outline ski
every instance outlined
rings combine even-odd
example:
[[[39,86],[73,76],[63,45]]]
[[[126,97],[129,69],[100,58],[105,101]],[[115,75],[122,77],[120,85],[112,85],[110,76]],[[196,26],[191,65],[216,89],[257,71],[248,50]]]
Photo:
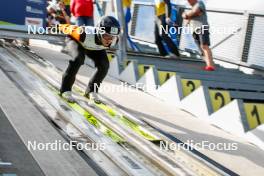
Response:
[[[82,96],[85,100],[89,102],[89,104],[97,107],[104,111],[110,117],[114,120],[116,120],[121,124],[129,128],[137,134],[147,140],[158,144],[161,140],[162,142],[161,138],[151,132],[150,131],[152,130],[147,127],[149,126],[144,126],[145,124],[134,118],[132,119],[122,112],[121,114],[118,109],[118,108],[112,105],[110,106],[107,101],[103,101],[99,104],[92,101],[87,98],[83,97],[84,93],[84,91],[79,87],[81,86],[74,85],[73,88],[73,92],[76,95]],[[35,54],[35,57],[33,57],[36,61],[42,65],[45,70],[46,79],[52,79],[51,81],[56,82],[53,84],[57,85],[57,86],[59,90],[59,83],[61,78],[62,72],[59,70],[51,63],[42,58],[38,57],[37,58]]]

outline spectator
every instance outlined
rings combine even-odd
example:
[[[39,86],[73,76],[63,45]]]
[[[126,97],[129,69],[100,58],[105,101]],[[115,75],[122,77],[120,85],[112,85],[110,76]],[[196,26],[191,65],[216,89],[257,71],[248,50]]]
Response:
[[[59,12],[58,18],[59,17],[60,24],[70,24],[70,18],[66,11],[66,8],[63,2],[59,2],[58,4],[59,8],[58,12]]]
[[[56,14],[57,6],[54,2],[50,1],[48,1],[47,14],[47,25],[48,27],[53,26],[59,24],[59,23],[56,19]]]
[[[213,61],[211,49],[209,48],[210,44],[209,31],[209,25],[208,25],[206,9],[205,5],[202,1],[192,0],[188,0],[189,4],[193,7],[192,8],[191,10],[182,14],[183,19],[189,20],[188,21],[188,23],[192,29],[194,38],[196,43],[203,53],[206,64],[206,65],[203,69],[206,71],[214,71],[215,69]]]
[[[61,2],[57,3],[56,1],[51,1],[50,0],[49,5],[47,8],[48,17],[47,21],[48,25],[46,26],[53,26],[59,24],[69,24],[70,22],[70,18],[65,11],[65,7],[63,3]]]
[[[71,0],[71,4],[70,6],[71,12],[76,19],[76,25],[80,26],[84,25],[85,26],[94,26],[93,11],[93,0]]]
[[[166,43],[169,49],[172,53],[172,55],[180,56],[177,46],[175,44],[166,32],[166,31],[160,29],[162,26],[165,30],[166,29],[166,25],[168,25],[172,23],[171,18],[170,20],[171,12],[171,5],[170,0],[155,0],[155,10],[156,14],[155,23],[155,43],[157,44],[160,55],[165,56],[169,54],[166,50],[162,42],[163,41]]]
[[[71,16],[70,5],[70,1],[72,0],[61,0],[61,3],[62,1],[65,6],[65,10],[68,16]]]

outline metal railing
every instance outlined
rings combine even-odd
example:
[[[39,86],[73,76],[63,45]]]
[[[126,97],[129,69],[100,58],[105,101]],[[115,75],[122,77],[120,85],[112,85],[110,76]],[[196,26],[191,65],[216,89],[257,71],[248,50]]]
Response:
[[[218,30],[210,35],[211,43],[211,47],[213,52],[214,58],[227,62],[251,68],[264,70],[264,49],[261,47],[264,43],[264,35],[263,31],[264,23],[264,15],[258,12],[220,9],[208,9],[207,11],[210,28]],[[134,12],[132,22],[130,34],[136,38],[139,38],[149,42],[154,43],[154,3],[146,3],[138,1],[133,1]],[[180,34],[179,36],[180,42],[179,49],[197,52],[198,50],[197,46],[196,46],[191,34]],[[174,5],[178,11],[178,19],[180,22],[180,26],[183,25],[181,17],[181,13],[189,8]],[[145,13],[146,14],[146,10],[148,15],[146,19]],[[144,27],[139,25],[144,24]],[[221,30],[225,30],[222,33]]]

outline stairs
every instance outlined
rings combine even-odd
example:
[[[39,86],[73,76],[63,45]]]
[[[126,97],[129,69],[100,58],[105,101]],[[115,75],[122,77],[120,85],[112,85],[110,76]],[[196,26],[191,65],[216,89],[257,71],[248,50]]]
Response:
[[[135,55],[130,54],[123,64],[123,70],[120,71],[115,57],[110,63],[110,69],[109,74],[114,77],[133,85],[145,92],[176,106],[195,115],[196,117],[201,118],[227,131],[246,138],[246,139],[264,149],[264,78],[259,75],[248,75],[237,69],[232,69],[226,68],[216,65],[216,71],[212,72],[206,72],[201,69],[204,63],[198,60],[187,59],[172,60],[168,60],[157,57]]]

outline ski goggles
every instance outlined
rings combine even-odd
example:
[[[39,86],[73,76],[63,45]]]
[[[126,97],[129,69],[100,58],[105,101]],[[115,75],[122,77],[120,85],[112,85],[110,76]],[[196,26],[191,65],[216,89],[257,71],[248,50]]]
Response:
[[[113,41],[117,39],[118,37],[118,35],[113,35],[105,33],[106,34],[103,34],[101,35],[103,39],[109,41]]]

